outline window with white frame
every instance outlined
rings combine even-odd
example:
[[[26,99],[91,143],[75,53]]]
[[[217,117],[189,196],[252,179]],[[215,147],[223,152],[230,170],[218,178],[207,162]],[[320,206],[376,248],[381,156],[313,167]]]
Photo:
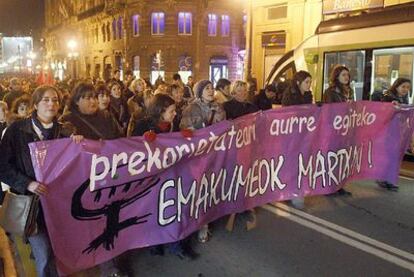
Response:
[[[179,12],[178,17],[178,33],[180,34],[187,35],[191,35],[192,33],[192,14],[189,12]]]
[[[162,12],[154,12],[153,14],[152,12],[151,24],[152,28],[151,26],[152,35],[160,35],[164,34],[165,26],[165,14]]]

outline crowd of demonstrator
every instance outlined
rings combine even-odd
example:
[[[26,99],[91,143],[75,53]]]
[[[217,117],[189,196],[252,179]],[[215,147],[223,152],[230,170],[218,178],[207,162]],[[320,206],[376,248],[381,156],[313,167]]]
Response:
[[[129,71],[125,76],[125,81],[120,81],[120,71],[115,71],[112,78],[106,82],[89,79],[75,81],[60,82],[53,85],[35,85],[35,80],[14,78],[2,80],[0,84],[0,129],[2,136],[0,148],[0,181],[8,185],[13,193],[43,195],[47,193],[47,186],[36,181],[27,143],[40,140],[49,140],[64,137],[71,137],[77,143],[84,138],[96,140],[145,135],[149,131],[156,133],[165,133],[183,130],[194,130],[204,128],[224,120],[231,120],[247,114],[278,107],[315,103],[311,90],[312,77],[307,71],[298,71],[289,82],[269,85],[257,92],[253,82],[248,83],[239,80],[232,82],[226,79],[220,79],[215,86],[208,80],[199,80],[195,85],[191,77],[185,85],[179,74],[173,74],[171,84],[159,79],[153,86],[147,79],[135,78]],[[41,208],[38,217],[38,233],[27,238],[31,246],[39,276],[56,276],[56,270]],[[323,95],[323,103],[354,101],[354,93],[350,85],[350,75],[347,67],[339,65],[332,70],[329,86]],[[407,95],[411,88],[411,81],[400,77],[385,93],[375,94],[376,100],[407,104]],[[153,255],[163,255],[165,250],[180,257],[193,259],[198,256],[191,246],[190,240],[186,240],[150,248]],[[99,266],[103,276],[116,276],[122,273],[117,269],[118,261],[115,259]],[[201,227],[197,235],[198,240],[203,243],[208,241],[210,234],[208,225]],[[379,186],[395,190],[398,186],[382,181],[378,181]],[[346,190],[340,189],[336,195],[351,195]]]

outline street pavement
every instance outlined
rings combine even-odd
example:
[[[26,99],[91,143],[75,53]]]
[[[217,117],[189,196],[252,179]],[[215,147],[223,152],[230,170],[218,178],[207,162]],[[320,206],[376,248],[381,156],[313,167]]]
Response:
[[[168,253],[164,257],[150,255],[147,249],[134,250],[126,253],[119,259],[123,268],[129,272],[129,276],[193,276],[197,277],[218,276],[345,276],[393,276],[414,276],[414,180],[403,177],[399,182],[400,188],[398,192],[388,191],[378,187],[374,182],[359,182],[347,185],[346,189],[353,193],[352,197],[332,196],[321,196],[305,198],[305,208],[300,210],[282,203],[275,203],[257,209],[257,227],[249,232],[245,230],[245,223],[242,218],[237,220],[235,230],[231,233],[225,230],[226,217],[212,224],[213,235],[210,241],[204,244],[195,243],[195,250],[201,255],[196,261],[182,260]],[[99,276],[99,270],[95,268],[74,276]]]

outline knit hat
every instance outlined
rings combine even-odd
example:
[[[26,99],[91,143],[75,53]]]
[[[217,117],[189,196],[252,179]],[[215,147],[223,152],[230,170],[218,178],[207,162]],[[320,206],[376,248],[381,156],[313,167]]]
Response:
[[[194,93],[195,97],[199,98],[203,97],[202,96],[203,91],[208,84],[210,84],[212,85],[211,81],[207,80],[202,80],[198,82],[197,82],[194,87]]]

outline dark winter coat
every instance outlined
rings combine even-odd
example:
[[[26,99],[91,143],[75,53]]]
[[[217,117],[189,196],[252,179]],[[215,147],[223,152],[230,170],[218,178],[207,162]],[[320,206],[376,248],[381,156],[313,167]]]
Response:
[[[305,104],[312,104],[313,100],[313,96],[311,91],[308,91],[303,94],[299,91],[296,90],[291,87],[288,87],[285,91],[283,95],[282,102],[282,106],[300,105]]]
[[[110,97],[110,101],[109,110],[117,121],[118,123],[123,129],[126,133],[126,130],[130,116],[128,110],[127,102],[122,97],[118,99],[111,96]]]
[[[136,122],[135,127],[132,133],[132,136],[140,136],[144,135],[144,133],[148,131],[152,131],[158,134],[161,133],[167,133],[172,131],[172,125],[168,123],[165,122],[157,124],[151,117],[146,117],[142,119],[141,119]]]
[[[104,111],[99,111],[95,114],[89,115],[82,114],[77,111],[73,111],[66,114],[61,117],[60,120],[63,123],[69,123],[73,126],[75,130],[75,134],[84,136],[84,138],[89,139],[96,140],[103,139],[107,139],[107,140],[120,138],[122,135],[121,130],[119,125],[112,115],[108,112]]]
[[[31,118],[27,118],[15,122],[8,127],[1,141],[0,148],[0,181],[10,186],[11,191],[18,194],[22,194],[31,195],[32,193],[27,190],[28,185],[33,181],[36,181],[33,165],[31,161],[30,151],[28,144],[37,141],[41,140],[33,128]],[[58,123],[53,135],[53,139],[68,137],[73,133],[71,129]],[[40,205],[37,220],[38,226],[45,226],[42,208]]]
[[[186,85],[184,85],[184,93],[183,97],[186,99],[189,99],[194,98],[194,97],[191,87],[190,87]]]
[[[224,110],[225,110],[227,119],[234,119],[244,115],[256,112],[259,110],[255,105],[249,102],[240,102],[234,99],[231,100],[223,104]]]
[[[135,95],[133,91],[131,91],[128,87],[123,93],[123,95],[124,99],[128,99],[134,96]]]
[[[344,94],[340,88],[336,87],[328,87],[325,91],[323,97],[323,102],[326,103],[337,103],[350,101],[354,100],[354,97],[352,89],[350,92],[350,96],[348,97]]]
[[[262,111],[272,109],[273,99],[269,99],[266,95],[265,90],[261,90],[259,94],[254,96],[254,100],[253,103],[259,108],[257,109],[264,110]]]
[[[0,122],[0,139],[1,141],[1,137],[3,133],[3,132],[7,127],[7,123],[5,122]]]
[[[173,122],[173,131],[179,131],[180,129],[180,123],[182,119],[183,113],[183,112],[186,108],[188,106],[188,102],[184,100],[183,99],[180,103],[176,103],[176,115]]]
[[[384,96],[382,91],[374,91],[371,96],[371,101],[383,101],[383,98]]]
[[[30,193],[26,190],[29,183],[36,180],[34,171],[30,156],[30,151],[28,145],[30,142],[40,141],[39,137],[33,129],[31,118],[21,120],[17,121],[10,125],[6,131],[0,145],[0,181],[10,186],[12,190],[17,193],[24,194]],[[70,129],[58,124],[53,137],[56,138],[68,137],[72,133]]]
[[[408,95],[401,97],[394,93],[390,91],[387,91],[383,96],[381,100],[383,102],[391,102],[395,101],[399,103],[400,104],[409,104]]]

